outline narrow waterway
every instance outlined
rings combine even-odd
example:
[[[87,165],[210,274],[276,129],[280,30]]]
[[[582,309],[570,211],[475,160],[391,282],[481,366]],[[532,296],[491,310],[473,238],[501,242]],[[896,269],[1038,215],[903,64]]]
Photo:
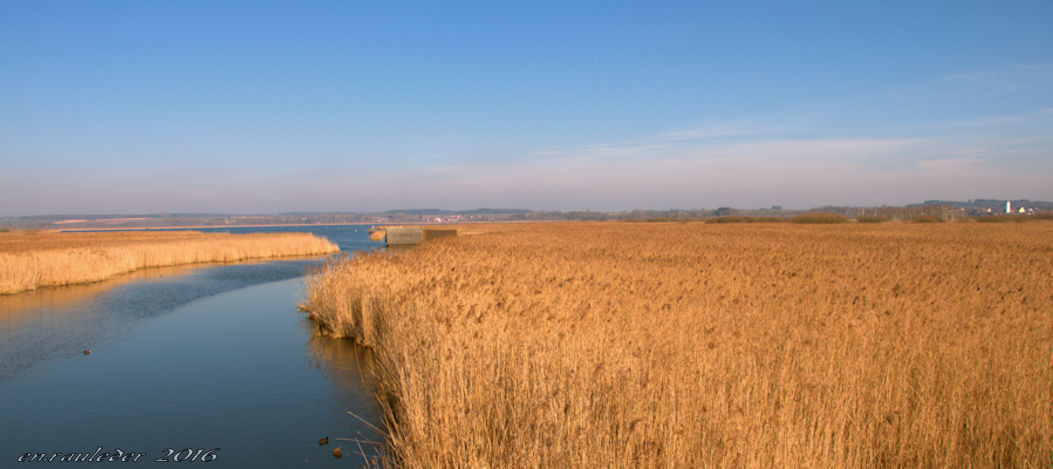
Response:
[[[48,289],[0,298],[0,467],[20,467],[19,459],[28,455],[57,455],[56,463],[71,453],[90,454],[147,453],[137,461],[81,463],[75,467],[102,467],[153,464],[156,459],[212,467],[360,467],[359,443],[341,439],[380,440],[378,434],[346,412],[350,411],[373,423],[379,422],[367,352],[347,342],[314,336],[311,324],[296,310],[304,289],[302,276],[306,268],[321,261],[317,258],[147,270],[93,285]],[[376,249],[363,226],[310,228],[330,238],[347,251]],[[345,458],[333,459],[332,449],[342,445]],[[374,453],[378,448],[365,442],[361,448]],[[331,438],[326,446],[318,445],[323,437]],[[184,460],[196,453],[198,461]]]

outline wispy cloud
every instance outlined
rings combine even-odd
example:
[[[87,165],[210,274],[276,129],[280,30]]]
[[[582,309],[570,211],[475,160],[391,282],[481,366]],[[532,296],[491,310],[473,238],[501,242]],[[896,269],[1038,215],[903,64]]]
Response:
[[[1036,198],[1049,198],[1053,172],[1030,172],[992,165],[982,157],[933,157],[895,168],[876,169],[864,159],[873,154],[917,150],[932,142],[921,141],[870,139],[866,140],[821,140],[742,143],[711,148],[689,156],[624,158],[610,159],[597,156],[575,156],[523,162],[503,167],[446,166],[422,169],[410,176],[414,190],[431,194],[433,201],[458,206],[471,205],[471,200],[488,200],[491,204],[562,209],[609,209],[736,206],[743,207],[775,205],[804,208],[830,204],[860,204],[905,203],[932,198],[967,198],[979,195],[1005,196],[1013,194]]]
[[[411,175],[416,187],[441,192],[450,188],[508,205],[560,208],[709,207],[720,205],[759,206],[774,204],[803,208],[828,204],[860,204],[904,203],[933,198],[967,198],[979,196],[1005,196],[1053,199],[1053,158],[1048,137],[1032,132],[1049,121],[1046,108],[1011,115],[998,115],[914,125],[909,132],[875,132],[870,136],[843,137],[795,122],[791,125],[772,121],[742,120],[678,128],[626,140],[544,148],[532,153],[532,158],[511,160],[499,165],[451,164],[418,169]],[[978,127],[990,130],[977,134]]]
[[[445,207],[508,206],[560,209],[610,209],[779,205],[802,208],[833,204],[869,205],[907,203],[936,198],[1013,197],[1053,200],[1053,97],[1047,89],[1053,75],[1052,63],[1034,63],[959,72],[889,91],[730,120],[697,123],[628,138],[540,148],[482,161],[438,160],[435,164],[373,175],[368,182],[346,190],[345,198],[361,200],[383,199],[383,204],[441,206]],[[395,194],[383,188],[396,186],[403,188]],[[1018,93],[1010,99],[998,95],[1010,92]]]
[[[987,161],[982,158],[942,158],[938,159],[921,160],[916,163],[916,166],[921,169],[931,169],[942,170],[964,168],[982,164]]]
[[[549,147],[535,151],[531,155],[545,157],[566,157],[570,155],[586,156],[591,155],[601,158],[616,158],[620,156],[667,151],[673,151],[686,147],[710,144],[717,141],[733,138],[758,137],[780,131],[781,127],[759,125],[749,121],[734,121],[723,123],[699,124],[644,136],[636,139],[575,145],[564,147]]]
[[[179,203],[205,207],[213,200],[241,200],[244,206],[323,210],[365,210],[412,206],[455,208],[502,206],[560,209],[603,209],[785,206],[803,208],[832,204],[866,205],[906,203],[935,198],[1009,197],[1053,200],[1053,90],[1053,64],[1037,63],[955,73],[887,92],[727,120],[690,123],[656,132],[569,145],[547,146],[470,159],[450,156],[404,158],[391,165],[359,163],[335,170],[318,162],[291,178],[289,169],[242,172],[231,165],[218,164],[201,174],[199,165],[183,168],[171,163],[156,174],[121,176],[98,174],[98,185],[135,179],[161,181],[116,192],[99,190],[80,181],[81,172],[52,173],[48,167],[35,174],[23,170],[0,175],[0,207],[14,214],[25,194],[37,193],[42,180],[67,188],[39,195],[45,205],[92,212],[91,207],[122,207],[116,211],[179,210],[169,194],[185,192],[189,180],[194,188]],[[1010,89],[1021,92],[1010,100],[1001,95],[979,104],[976,95],[994,95]]]
[[[947,74],[941,77],[939,81],[946,83],[959,83],[963,82],[985,84],[995,84],[1053,76],[1053,62],[1035,62],[1033,63],[1020,63],[994,67],[970,70]]]
[[[932,84],[933,89],[966,103],[978,98],[994,96],[1001,97],[1024,94],[1034,99],[1049,95],[1049,85],[1053,80],[1053,62],[1036,62],[1012,64],[1003,66],[963,71],[942,76]]]
[[[955,120],[931,124],[923,127],[936,128],[984,128],[1011,125],[1035,121],[1037,116],[1031,115],[1009,115],[1005,116],[997,116],[978,118]]]

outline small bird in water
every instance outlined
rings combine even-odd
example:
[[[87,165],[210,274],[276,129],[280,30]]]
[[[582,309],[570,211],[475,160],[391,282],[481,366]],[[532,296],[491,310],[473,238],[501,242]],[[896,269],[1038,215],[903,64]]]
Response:
[[[333,450],[333,456],[336,458],[342,458],[342,449],[339,447],[338,447]]]
[[[329,438],[328,437],[324,437],[319,440],[319,444],[320,446],[328,444],[329,440]]]
[[[85,355],[90,355],[92,353],[90,349],[86,349],[81,352]]]

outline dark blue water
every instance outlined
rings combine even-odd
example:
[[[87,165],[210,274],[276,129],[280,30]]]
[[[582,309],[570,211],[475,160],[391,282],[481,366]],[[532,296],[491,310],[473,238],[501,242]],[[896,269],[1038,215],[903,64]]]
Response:
[[[219,449],[213,461],[179,463],[212,467],[362,466],[362,460],[353,458],[359,444],[336,438],[381,439],[377,434],[346,411],[379,423],[367,353],[345,341],[317,337],[296,305],[302,299],[304,271],[325,258],[316,258],[174,268],[150,269],[92,285],[48,289],[0,298],[0,467],[14,467],[25,453],[59,455],[55,462],[70,453],[123,451],[148,453],[133,465],[148,464],[172,451]],[[232,232],[307,231],[327,237],[346,251],[377,249],[380,243],[369,241],[366,226],[325,226],[315,227],[223,229]],[[338,461],[331,456],[333,447],[342,445],[346,458]],[[107,467],[119,463],[104,462],[96,464],[80,463],[76,467]],[[330,437],[329,445],[319,446],[319,438]],[[363,447],[369,453],[375,447],[366,443]]]

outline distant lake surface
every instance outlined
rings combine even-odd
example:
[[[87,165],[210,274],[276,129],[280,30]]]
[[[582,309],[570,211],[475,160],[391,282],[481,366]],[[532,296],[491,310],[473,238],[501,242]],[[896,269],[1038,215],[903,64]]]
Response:
[[[315,258],[149,269],[90,285],[46,289],[0,297],[0,467],[16,467],[23,454],[88,453],[145,452],[133,468],[168,455],[170,462],[217,448],[212,461],[181,461],[181,465],[216,467],[361,467],[357,443],[336,438],[378,441],[380,436],[346,412],[350,411],[376,425],[380,420],[374,397],[368,352],[346,341],[314,336],[312,326],[296,308],[303,297],[305,270],[326,258]],[[368,226],[309,226],[205,229],[199,231],[258,232],[310,232],[325,236],[348,252],[377,250],[382,243],[369,241]],[[77,463],[78,467],[110,467],[119,462]],[[334,447],[343,446],[344,459],[332,458]],[[319,446],[322,437],[330,437],[329,445]]]

